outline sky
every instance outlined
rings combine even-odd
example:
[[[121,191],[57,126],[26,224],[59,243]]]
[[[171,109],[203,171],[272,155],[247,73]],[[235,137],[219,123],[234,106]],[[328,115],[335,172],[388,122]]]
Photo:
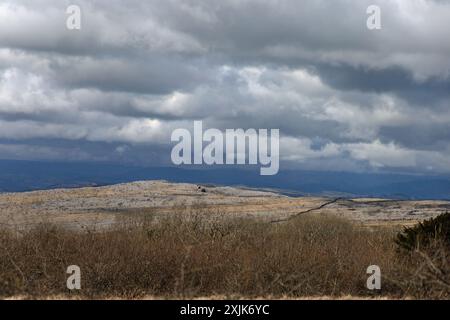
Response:
[[[315,170],[440,173],[450,173],[450,1],[438,0],[197,0],[152,0],[148,1],[88,0],[55,1],[43,0],[1,0],[0,5],[0,159],[83,161],[104,161],[149,165],[170,165],[171,133],[178,128],[192,128],[194,120],[202,120],[205,127],[222,129],[235,128],[280,129],[280,156],[282,167]],[[367,7],[374,4],[381,8],[381,30],[369,30],[366,25]],[[67,30],[68,5],[78,5],[81,9],[81,30]]]

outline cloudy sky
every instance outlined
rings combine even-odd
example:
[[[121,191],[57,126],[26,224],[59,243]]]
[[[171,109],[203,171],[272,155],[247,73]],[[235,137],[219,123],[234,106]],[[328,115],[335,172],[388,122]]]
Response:
[[[93,160],[157,165],[170,163],[170,133],[176,128],[191,128],[194,120],[203,120],[205,126],[217,128],[279,128],[281,137],[280,155],[284,166],[308,169],[363,171],[450,172],[450,1],[438,0],[200,0],[153,0],[149,1],[89,0],[56,1],[44,0],[1,0],[0,5],[0,158],[19,159]],[[68,30],[66,9],[69,4],[79,5],[82,11],[81,30]],[[368,30],[366,8],[372,4],[381,6],[382,30]]]

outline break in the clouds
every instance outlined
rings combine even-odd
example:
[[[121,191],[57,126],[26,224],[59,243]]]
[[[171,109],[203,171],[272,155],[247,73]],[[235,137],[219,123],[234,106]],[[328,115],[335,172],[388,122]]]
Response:
[[[46,0],[15,0],[0,2],[0,149],[2,158],[92,160],[153,164],[167,164],[170,160],[170,134],[175,128],[192,127],[193,120],[202,120],[205,126],[219,128],[279,128],[281,136],[280,155],[285,166],[327,170],[392,170],[450,172],[450,2],[434,0],[307,0],[216,0],[195,1],[163,0],[143,1],[95,0],[52,1]],[[66,7],[79,4],[82,14],[82,30],[67,30],[66,25]],[[368,30],[366,8],[372,4],[380,6],[382,14],[382,30]]]

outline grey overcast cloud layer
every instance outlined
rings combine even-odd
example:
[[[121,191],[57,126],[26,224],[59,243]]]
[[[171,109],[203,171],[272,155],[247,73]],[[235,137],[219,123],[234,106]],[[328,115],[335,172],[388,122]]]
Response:
[[[51,1],[47,0],[3,1],[0,6],[0,158],[23,159],[103,160],[159,165],[170,163],[170,134],[174,128],[191,128],[194,120],[203,120],[205,127],[226,128],[280,128],[280,157],[285,166],[309,169],[362,171],[367,170],[450,173],[450,1],[414,0],[209,0],[200,1],[180,0],[94,0]],[[80,5],[82,12],[82,31],[66,30],[66,7],[71,4]],[[371,31],[366,28],[366,8],[372,4],[380,5],[382,12],[382,30]]]

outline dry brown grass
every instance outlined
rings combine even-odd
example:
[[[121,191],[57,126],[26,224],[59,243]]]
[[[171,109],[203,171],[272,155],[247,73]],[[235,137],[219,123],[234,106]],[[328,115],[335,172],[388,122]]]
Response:
[[[270,224],[247,219],[210,218],[207,212],[194,214],[174,215],[159,219],[152,215],[134,217],[119,227],[109,230],[69,231],[45,224],[33,229],[19,233],[11,231],[0,231],[0,296],[7,297],[17,296],[38,297],[68,295],[74,297],[100,298],[104,297],[137,298],[152,296],[171,298],[191,298],[209,296],[238,297],[283,297],[298,298],[311,296],[318,297],[366,296],[373,297],[387,296],[401,298],[410,295],[428,298],[436,296],[434,291],[427,291],[423,297],[406,284],[415,281],[414,269],[420,264],[415,258],[398,252],[393,241],[394,230],[382,228],[375,231],[358,227],[347,221],[335,217],[318,215],[300,217],[286,223]],[[366,268],[373,264],[380,265],[383,277],[382,292],[373,293],[366,289]],[[82,271],[82,290],[71,292],[66,289],[67,267],[74,264],[80,266]],[[445,297],[440,290],[440,297]]]

